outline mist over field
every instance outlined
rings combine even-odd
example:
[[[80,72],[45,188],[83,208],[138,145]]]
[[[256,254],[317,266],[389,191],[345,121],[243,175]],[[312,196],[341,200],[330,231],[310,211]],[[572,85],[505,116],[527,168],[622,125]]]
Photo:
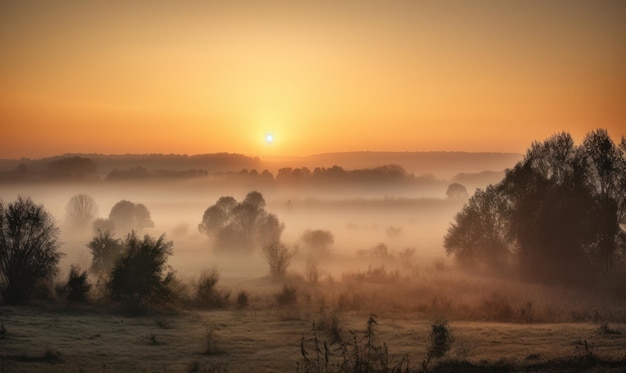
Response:
[[[78,369],[162,369],[166,371],[242,371],[261,363],[265,371],[362,371],[359,364],[367,364],[375,372],[393,368],[411,371],[462,371],[466,369],[538,369],[622,369],[626,342],[622,335],[626,318],[623,257],[623,232],[624,144],[615,144],[599,129],[578,148],[567,134],[559,134],[533,146],[509,165],[507,156],[489,155],[484,166],[476,164],[464,171],[460,160],[474,155],[441,156],[434,162],[442,168],[422,175],[407,171],[402,164],[375,164],[368,153],[347,158],[364,168],[329,166],[273,167],[259,159],[226,154],[198,157],[150,155],[142,156],[106,156],[70,155],[40,160],[5,161],[0,180],[4,227],[12,227],[11,212],[40,205],[49,216],[41,218],[59,229],[57,240],[49,243],[60,252],[53,270],[17,293],[8,291],[15,284],[5,263],[1,312],[3,353],[0,360],[5,370]],[[597,190],[617,207],[616,247],[609,255],[596,239],[610,233],[604,224],[585,226]],[[594,158],[614,161],[603,178],[595,179]],[[84,346],[84,337],[103,351],[98,358]],[[611,141],[611,152],[593,153],[601,141]],[[562,234],[575,225],[583,234],[568,240]],[[577,173],[575,164],[586,156],[588,172]],[[151,352],[162,354],[173,346],[178,349],[148,363]],[[531,222],[546,220],[546,236]],[[578,186],[566,176],[588,178]],[[9,264],[15,252],[2,246]],[[520,214],[536,205],[550,207]],[[4,232],[3,245],[11,236],[11,230]],[[500,349],[485,343],[500,340]],[[46,332],[53,319],[60,325]],[[522,220],[534,213],[529,226]],[[414,161],[426,155],[414,152]],[[551,341],[555,332],[563,337]],[[508,341],[522,339],[523,345]],[[37,329],[38,339],[30,337]]]

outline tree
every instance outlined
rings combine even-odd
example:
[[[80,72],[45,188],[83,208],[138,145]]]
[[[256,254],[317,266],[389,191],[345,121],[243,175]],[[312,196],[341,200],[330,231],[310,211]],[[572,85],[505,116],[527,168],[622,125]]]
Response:
[[[43,205],[37,205],[29,198],[24,198],[20,196],[15,202],[7,204],[0,200],[0,292],[5,303],[14,304],[27,300],[32,294],[37,284],[43,281],[50,281],[57,272],[57,264],[62,254],[58,252],[60,245],[58,241],[59,230],[54,224],[53,217],[46,210]]]
[[[209,236],[213,236],[223,228],[229,224],[231,220],[233,210],[237,204],[237,202],[231,195],[219,198],[215,205],[209,207],[204,213],[202,221],[198,226],[199,231]]]
[[[98,230],[97,234],[87,245],[92,254],[92,263],[91,267],[92,271],[99,273],[111,273],[117,259],[122,252],[123,248],[121,240],[114,237],[113,233],[109,231],[104,231]]]
[[[505,216],[505,203],[494,186],[490,186],[485,190],[478,189],[465,206],[456,216],[444,239],[444,246],[448,254],[455,254],[457,260],[466,266],[476,266],[484,268],[505,270],[511,254],[506,237],[507,231]]]
[[[317,229],[315,230],[307,230],[303,233],[301,237],[301,241],[310,249],[314,250],[319,254],[323,255],[327,255],[329,251],[330,247],[334,242],[334,236],[330,231],[326,230]]]
[[[72,227],[79,228],[85,228],[93,221],[98,211],[98,207],[93,197],[86,194],[77,194],[70,199],[66,207],[66,214],[68,222]]]
[[[449,254],[454,253],[458,259],[473,263],[480,262],[492,268],[503,268],[499,253],[508,252],[523,276],[529,279],[545,282],[567,284],[591,284],[598,277],[608,273],[624,253],[620,248],[626,247],[626,234],[624,225],[626,217],[626,163],[624,138],[619,146],[612,141],[605,130],[597,130],[589,133],[578,147],[568,133],[557,134],[542,142],[534,142],[526,153],[523,160],[506,172],[503,180],[484,191],[478,190],[456,217],[443,242]]]
[[[287,246],[280,242],[274,242],[264,246],[262,249],[262,253],[270,267],[270,274],[274,277],[280,277],[284,276],[289,265],[290,261],[294,254]]]
[[[174,279],[173,271],[167,271],[168,267],[166,265],[168,257],[172,254],[173,242],[165,240],[165,235],[161,235],[157,240],[146,234],[141,240],[133,230],[122,243],[123,249],[122,254],[116,262],[107,285],[111,298],[115,300],[120,301],[125,310],[134,313],[142,312],[146,307],[167,301],[171,296],[169,285]]]
[[[144,229],[154,227],[154,224],[151,218],[149,210],[141,203],[136,204],[126,200],[122,200],[114,205],[109,215],[109,219],[114,225],[115,229],[122,232],[128,232],[134,230],[140,232]]]
[[[216,203],[205,210],[202,221],[198,226],[199,231],[212,239],[215,247],[230,249],[249,250],[256,246],[261,247],[275,241],[279,242],[284,226],[274,214],[268,213],[265,209],[265,201],[261,193],[254,191],[248,193],[243,202],[238,202],[232,197],[228,196],[220,198]]]
[[[600,260],[603,270],[608,273],[614,264],[618,248],[626,243],[626,238],[623,226],[626,222],[626,153],[624,136],[622,137],[621,147],[614,144],[605,129],[598,129],[588,134],[585,138],[582,145],[582,151],[588,166],[588,176],[592,197],[595,201],[594,216],[595,239],[594,243],[596,255]]]
[[[449,200],[462,201],[466,200],[469,196],[466,189],[464,185],[457,183],[453,183],[448,186],[446,191],[446,195]]]

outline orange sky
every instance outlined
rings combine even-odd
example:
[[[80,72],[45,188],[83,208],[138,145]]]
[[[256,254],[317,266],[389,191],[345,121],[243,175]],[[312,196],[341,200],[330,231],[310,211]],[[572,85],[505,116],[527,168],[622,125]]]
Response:
[[[0,2],[0,158],[38,157],[73,152],[122,153],[188,153],[236,152],[252,155],[305,155],[324,152],[362,150],[409,151],[449,150],[523,152],[532,140],[540,140],[560,130],[570,131],[578,141],[590,129],[604,126],[614,138],[626,133],[626,1],[431,1],[358,1],[273,1],[183,2],[137,1],[108,3],[32,1]],[[276,139],[272,145],[264,143],[264,134],[272,132]]]

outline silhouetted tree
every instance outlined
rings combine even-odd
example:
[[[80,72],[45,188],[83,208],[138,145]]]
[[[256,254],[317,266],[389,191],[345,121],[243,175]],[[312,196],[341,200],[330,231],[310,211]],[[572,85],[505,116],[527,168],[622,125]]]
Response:
[[[97,234],[87,245],[92,254],[92,261],[91,270],[98,273],[110,273],[114,266],[117,259],[120,255],[123,249],[121,240],[117,238],[114,238],[114,234],[110,231],[104,231],[98,230]]]
[[[284,226],[274,214],[268,213],[265,209],[265,201],[261,193],[254,191],[249,193],[243,201],[239,203],[231,196],[221,197],[216,203],[205,210],[202,221],[198,226],[199,231],[212,238],[216,247],[236,249],[250,249],[255,246],[262,247],[268,243],[280,240]]]
[[[144,204],[138,203],[137,204],[123,199],[114,205],[109,215],[109,220],[113,223],[116,230],[124,232],[135,230],[140,232],[144,229],[154,227],[154,224],[151,219],[150,213]]]
[[[24,198],[20,196],[15,202],[7,204],[0,200],[0,291],[5,304],[15,304],[28,299],[39,282],[44,281],[50,281],[52,277],[57,271],[57,264],[61,256],[58,250],[60,245],[58,241],[59,230],[54,224],[53,218],[46,210],[43,205],[37,205],[29,198]]]
[[[445,249],[464,262],[480,262],[492,268],[504,268],[501,261],[509,256],[514,258],[524,276],[533,280],[562,283],[592,283],[596,276],[608,272],[624,253],[620,248],[626,247],[626,234],[624,230],[626,215],[626,152],[623,137],[619,147],[612,141],[605,130],[597,130],[587,134],[581,146],[576,146],[568,133],[557,134],[543,142],[533,143],[522,160],[512,169],[507,171],[503,180],[485,191],[478,190],[456,217],[444,240]]]
[[[98,207],[94,199],[90,195],[84,194],[77,194],[70,199],[66,207],[66,214],[68,222],[72,227],[79,228],[84,228],[90,225],[94,219],[98,211]]]
[[[111,277],[107,285],[111,298],[120,301],[125,310],[134,313],[143,311],[148,306],[163,303],[171,297],[171,289],[169,285],[173,280],[173,271],[167,271],[168,267],[166,265],[168,257],[172,254],[173,242],[165,240],[165,235],[161,235],[157,240],[146,234],[141,240],[135,232],[131,232],[122,243],[123,249],[122,254],[118,259],[111,273]]]
[[[463,201],[467,199],[469,196],[466,189],[464,185],[457,183],[453,183],[448,186],[448,187],[446,191],[446,195],[449,200]]]

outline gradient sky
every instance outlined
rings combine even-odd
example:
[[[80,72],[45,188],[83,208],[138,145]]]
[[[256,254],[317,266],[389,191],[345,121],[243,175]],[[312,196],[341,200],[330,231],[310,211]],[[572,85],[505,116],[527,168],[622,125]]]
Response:
[[[358,1],[220,1],[176,2],[2,1],[0,5],[0,158],[36,157],[66,153],[187,153],[237,152],[252,155],[304,155],[334,151],[419,151],[442,150],[523,152],[533,140],[541,140],[558,131],[567,130],[579,141],[589,130],[604,126],[614,138],[626,133],[626,1]],[[264,142],[265,133],[274,133],[275,141],[271,146]]]

